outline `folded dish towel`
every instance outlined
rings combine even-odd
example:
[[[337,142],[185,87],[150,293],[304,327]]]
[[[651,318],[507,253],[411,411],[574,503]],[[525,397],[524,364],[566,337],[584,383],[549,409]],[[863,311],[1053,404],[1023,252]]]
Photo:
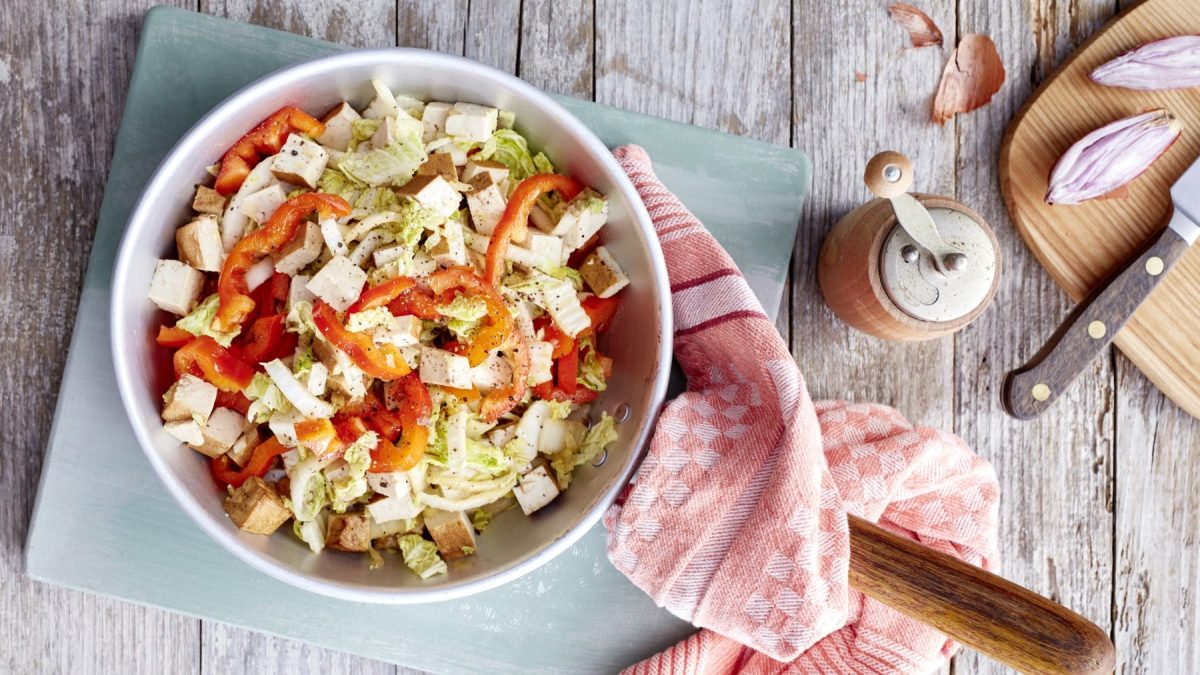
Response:
[[[995,562],[998,488],[992,468],[950,433],[913,426],[892,409],[878,405],[812,401],[789,350],[730,257],[705,228],[658,180],[642,147],[623,146],[614,153],[646,204],[664,251],[674,307],[674,354],[689,379],[689,390],[664,408],[646,459],[629,491],[604,515],[612,563],[660,605],[705,630],[629,670],[635,673],[691,673],[778,672],[786,661],[793,672],[916,673],[935,669],[957,649],[945,636],[848,588],[849,539],[845,513],[855,514],[987,569]]]

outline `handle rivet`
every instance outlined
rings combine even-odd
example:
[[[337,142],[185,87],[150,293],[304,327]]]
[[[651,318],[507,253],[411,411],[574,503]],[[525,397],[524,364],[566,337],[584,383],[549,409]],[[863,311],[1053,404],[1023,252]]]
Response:
[[[902,168],[894,164],[888,164],[883,170],[882,174],[885,179],[886,180],[891,183],[896,183],[902,178],[903,174]]]
[[[906,263],[913,263],[917,261],[919,257],[919,250],[914,246],[910,244],[902,247],[900,253],[901,259]]]
[[[1097,340],[1102,338],[1106,335],[1107,329],[1106,325],[1101,321],[1097,320],[1091,322],[1088,326],[1087,330],[1090,337]]]
[[[1052,390],[1044,383],[1039,383],[1032,386],[1031,394],[1034,399],[1039,402],[1043,402],[1049,399]]]
[[[1163,272],[1164,268],[1164,261],[1159,257],[1153,256],[1148,258],[1145,264],[1145,268],[1148,274],[1152,276],[1157,276]]]

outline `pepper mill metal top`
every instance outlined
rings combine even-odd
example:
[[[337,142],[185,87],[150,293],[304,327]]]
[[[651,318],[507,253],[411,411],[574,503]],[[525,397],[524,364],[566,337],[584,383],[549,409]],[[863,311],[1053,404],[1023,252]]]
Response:
[[[998,251],[991,231],[968,210],[935,206],[928,208],[907,191],[913,184],[913,166],[903,154],[885,150],[868,161],[863,180],[869,190],[878,197],[889,200],[898,224],[885,239],[879,256],[882,287],[897,307],[917,319],[933,322],[947,322],[966,316],[990,299],[999,270],[997,263]]]
[[[827,303],[835,314],[854,327],[881,338],[899,340],[922,340],[949,334],[962,328],[984,311],[997,290],[1002,263],[998,242],[984,218],[968,207],[948,197],[908,193],[914,182],[912,163],[901,153],[886,151],[868,161],[863,178],[869,190],[878,197],[848,213],[829,231],[818,262],[818,281]]]

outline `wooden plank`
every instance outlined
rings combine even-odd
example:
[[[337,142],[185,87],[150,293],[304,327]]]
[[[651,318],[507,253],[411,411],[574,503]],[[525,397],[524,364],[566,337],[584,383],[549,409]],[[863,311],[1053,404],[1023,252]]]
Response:
[[[468,0],[397,0],[396,45],[403,47],[411,47],[422,48],[459,55],[463,55],[467,18]]]
[[[137,26],[152,3],[139,0],[110,0],[104,3],[6,3],[0,11],[0,84],[9,95],[0,100],[0,117],[17,125],[5,152],[19,160],[20,170],[0,173],[0,190],[10,197],[7,217],[0,221],[0,265],[9,272],[0,277],[0,349],[11,356],[0,374],[0,428],[4,449],[0,454],[0,656],[1,672],[194,672],[198,663],[198,620],[31,582],[24,575],[22,552],[77,302],[136,45]]]
[[[594,4],[592,0],[524,0],[521,19],[521,34],[518,75],[535,86],[550,92],[569,95],[588,100],[593,100],[594,69],[593,64],[595,41]]]
[[[1020,5],[979,0],[960,1],[958,24],[964,32],[986,33],[994,39],[1008,71],[1007,83],[987,107],[956,118],[959,151],[957,193],[994,226],[1005,258],[1004,275],[995,306],[956,338],[956,431],[995,466],[1001,482],[1000,547],[1005,576],[1074,609],[1105,628],[1110,627],[1113,560],[1114,437],[1116,433],[1112,359],[1100,358],[1051,412],[1032,424],[1015,421],[1002,411],[998,395],[1004,373],[1032,355],[1069,309],[1071,303],[1026,250],[1013,228],[1001,200],[996,177],[999,144],[1010,119],[1038,81],[1114,9],[1108,0],[1062,4],[1049,0]],[[995,673],[1007,671],[995,663],[969,653],[956,658],[956,673]]]
[[[473,3],[468,14],[463,55],[509,73],[517,73],[518,46],[521,40],[520,33],[520,19],[521,13],[520,0],[490,0],[484,3]]]
[[[201,10],[212,14],[359,47],[394,46],[397,32],[396,5],[390,0],[368,0],[350,5],[329,1],[313,3],[288,0],[201,0]],[[202,631],[200,664],[204,673],[239,673],[352,672],[388,674],[397,673],[396,668],[389,664],[205,620]]]
[[[1197,645],[1197,628],[1200,624],[1196,593],[1200,583],[1200,544],[1200,475],[1195,464],[1200,445],[1200,424],[1162,394],[1122,354],[1117,357],[1117,397],[1116,567],[1114,585],[1114,637],[1119,659],[1118,671],[1133,673],[1200,673],[1200,649]]]

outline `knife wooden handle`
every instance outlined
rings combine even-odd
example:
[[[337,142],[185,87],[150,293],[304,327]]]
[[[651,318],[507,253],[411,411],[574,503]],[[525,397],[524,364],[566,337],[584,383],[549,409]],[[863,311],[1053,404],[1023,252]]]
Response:
[[[1010,414],[1019,419],[1032,419],[1047,409],[1056,399],[1112,340],[1134,312],[1188,249],[1188,244],[1173,229],[1165,228],[1163,232],[1116,274],[1101,285],[1077,305],[1037,354],[1027,364],[1007,374],[1002,394],[1003,404]],[[1078,242],[1085,247],[1088,242]]]
[[[1104,630],[1080,615],[1032,591],[975,566],[895,534],[858,517],[848,516],[851,540],[849,585],[886,605],[939,630],[955,640],[1021,672],[1091,675],[1113,673],[1115,659],[1114,646]]]

